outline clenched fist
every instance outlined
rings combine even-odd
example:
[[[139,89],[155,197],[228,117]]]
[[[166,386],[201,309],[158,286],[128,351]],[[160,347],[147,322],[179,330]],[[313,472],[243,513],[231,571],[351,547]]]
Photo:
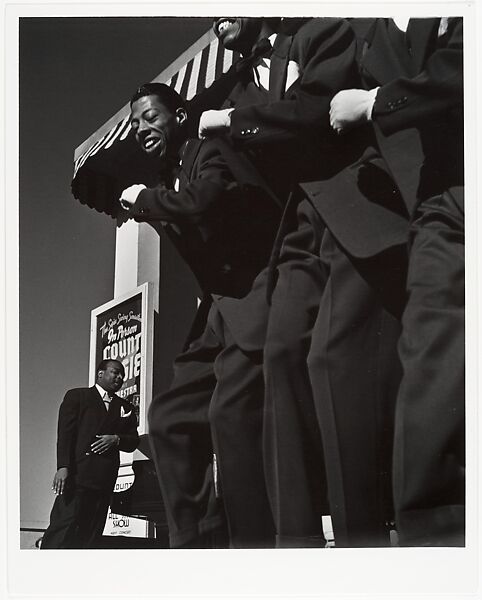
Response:
[[[143,189],[146,189],[146,186],[142,184],[134,184],[123,191],[119,200],[120,204],[124,209],[129,210],[136,201],[139,194]]]
[[[371,119],[371,115],[378,87],[370,91],[359,89],[355,89],[343,90],[337,93],[332,100],[330,106],[330,124],[334,130],[340,133],[364,123]]]
[[[218,110],[209,110],[202,113],[199,124],[198,137],[202,138],[218,133],[225,129],[229,128],[231,122],[230,113],[235,109],[229,108],[230,109]]]

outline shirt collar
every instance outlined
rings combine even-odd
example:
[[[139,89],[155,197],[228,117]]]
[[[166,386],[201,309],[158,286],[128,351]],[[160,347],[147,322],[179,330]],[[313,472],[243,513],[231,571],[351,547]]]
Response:
[[[109,397],[108,392],[101,387],[100,385],[96,384],[95,385],[102,399],[103,400],[110,401],[111,399],[111,397]]]
[[[403,32],[406,32],[407,30],[410,17],[399,16],[397,17],[392,17],[398,29]]]

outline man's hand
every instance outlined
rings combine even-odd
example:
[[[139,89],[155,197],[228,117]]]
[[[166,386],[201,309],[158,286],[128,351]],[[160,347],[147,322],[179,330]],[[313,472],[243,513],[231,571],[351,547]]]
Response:
[[[117,446],[119,442],[119,436],[115,434],[106,434],[102,435],[96,435],[97,440],[91,444],[91,449],[93,453],[97,454],[101,454],[105,452],[114,446]]]
[[[229,129],[231,121],[230,115],[234,108],[228,108],[230,109],[218,110],[209,110],[202,113],[199,124],[198,135],[199,138],[203,138],[212,135],[221,133],[225,129]]]
[[[123,191],[119,200],[120,204],[124,209],[129,210],[136,201],[139,194],[142,190],[146,188],[146,186],[142,184],[134,184]]]
[[[62,495],[64,491],[66,482],[68,475],[68,467],[62,467],[57,470],[54,476],[52,485],[52,489],[56,495]]]
[[[369,91],[360,89],[355,89],[343,90],[337,93],[332,100],[330,106],[330,123],[333,129],[340,133],[364,123],[371,119],[372,110],[378,88]]]

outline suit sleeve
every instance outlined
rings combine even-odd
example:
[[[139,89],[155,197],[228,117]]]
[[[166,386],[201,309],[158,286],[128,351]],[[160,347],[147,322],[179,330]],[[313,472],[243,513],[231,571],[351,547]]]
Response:
[[[119,433],[119,444],[118,449],[125,452],[133,452],[137,447],[139,443],[139,437],[137,429],[137,420],[134,408],[131,404],[123,406],[126,411],[131,413],[128,417],[124,417],[127,421],[124,432]]]
[[[438,48],[429,58],[423,71],[417,76],[413,78],[400,78],[384,85],[379,88],[373,110],[372,117],[384,134],[388,135],[397,131],[422,124],[428,119],[433,119],[442,116],[446,111],[462,106],[463,98],[463,23],[461,18],[455,18],[449,24],[448,41],[445,47]]]
[[[78,393],[74,390],[70,390],[66,394],[59,408],[57,442],[57,469],[64,467],[71,468],[73,465],[75,443],[76,443],[80,401]]]
[[[294,38],[289,60],[295,60],[300,68],[300,77],[282,100],[236,108],[231,113],[230,135],[236,142],[246,148],[256,148],[260,146],[274,144],[296,144],[303,140],[318,141],[332,135],[329,120],[330,101],[338,90],[357,85],[358,79],[356,64],[356,46],[353,31],[345,19],[321,18],[311,20],[299,29]]]
[[[236,184],[224,160],[215,144],[206,141],[200,150],[197,164],[196,173],[192,180],[179,191],[172,190],[163,185],[142,190],[130,211],[131,216],[137,221],[162,221],[181,224],[185,223],[194,224],[199,223],[206,213],[222,202],[227,191],[231,190]]]

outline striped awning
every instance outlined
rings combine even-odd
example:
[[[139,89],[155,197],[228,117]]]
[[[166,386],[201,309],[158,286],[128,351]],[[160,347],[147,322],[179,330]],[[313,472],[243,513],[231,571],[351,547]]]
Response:
[[[128,103],[76,149],[74,157],[74,173],[72,183],[72,192],[77,201],[115,217],[118,211],[118,198],[123,189],[134,183],[142,183],[153,186],[156,182],[156,172],[155,163],[147,159],[136,143],[129,124],[130,107]],[[228,72],[237,55],[221,46],[211,29],[153,80],[171,86],[187,100],[191,123],[194,127],[190,135],[196,135],[197,116],[205,109],[218,107],[224,99],[223,85],[213,86],[214,81],[219,82],[222,75]]]

